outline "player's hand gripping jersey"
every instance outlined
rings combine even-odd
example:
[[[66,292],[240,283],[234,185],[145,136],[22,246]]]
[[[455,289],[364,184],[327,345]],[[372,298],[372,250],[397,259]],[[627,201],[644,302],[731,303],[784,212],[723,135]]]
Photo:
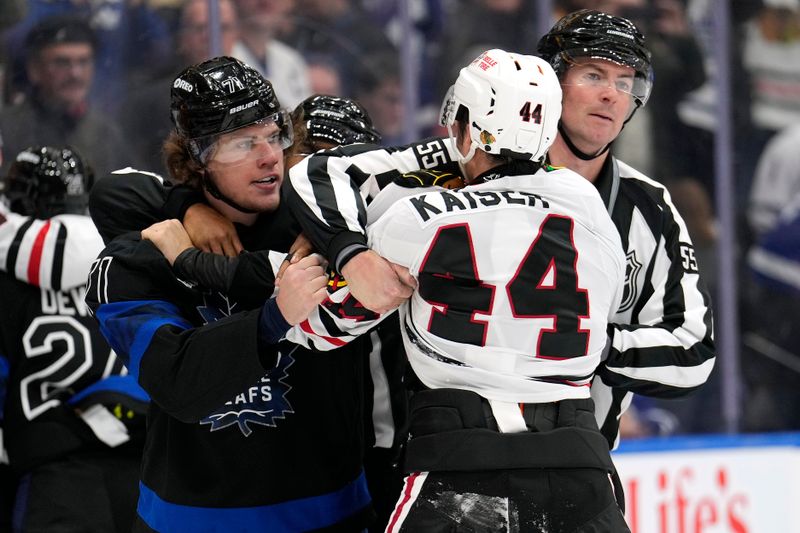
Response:
[[[622,239],[627,261],[626,285],[621,305],[607,332],[610,349],[592,386],[598,422],[611,447],[618,441],[619,418],[631,401],[632,392],[661,397],[678,397],[693,391],[705,382],[714,364],[714,344],[709,296],[699,277],[693,248],[685,224],[675,209],[664,187],[611,157],[595,185]],[[370,221],[395,201],[395,196],[376,193],[382,187],[397,193],[400,188],[393,183],[398,168],[403,172],[421,168],[448,168],[435,163],[449,163],[454,159],[452,146],[446,141],[427,140],[401,149],[375,150],[348,148],[347,152],[324,152],[311,157],[290,171],[291,185],[287,198],[308,236],[332,260],[338,260],[346,246],[366,245],[366,204],[370,205]]]
[[[401,327],[410,362],[423,383],[432,388],[459,388],[473,391],[491,400],[533,403],[588,397],[590,382],[606,342],[606,323],[619,304],[624,278],[624,259],[619,237],[595,188],[570,170],[562,169],[499,178],[458,191],[434,190],[411,196],[393,204],[368,230],[370,247],[389,260],[408,268],[420,284],[410,300],[401,307]],[[366,314],[341,294],[330,297],[344,305],[337,311],[326,305],[323,314],[291,330],[288,339],[303,342],[307,333],[320,335],[314,344],[335,346],[371,326]]]

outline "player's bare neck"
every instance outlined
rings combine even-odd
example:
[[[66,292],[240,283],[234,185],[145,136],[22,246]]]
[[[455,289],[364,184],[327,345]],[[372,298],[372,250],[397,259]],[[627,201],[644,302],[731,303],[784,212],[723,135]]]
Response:
[[[471,160],[464,165],[464,169],[467,175],[465,176],[467,183],[471,183],[476,177],[480,176],[492,168],[499,165],[497,161],[487,156],[487,154],[481,150],[476,150],[475,154]]]

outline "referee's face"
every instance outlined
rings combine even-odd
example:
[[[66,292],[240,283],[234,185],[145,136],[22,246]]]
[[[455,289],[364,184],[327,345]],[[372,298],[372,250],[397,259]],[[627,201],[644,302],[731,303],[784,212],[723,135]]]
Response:
[[[598,152],[615,139],[621,131],[633,103],[630,93],[625,91],[632,86],[634,72],[632,68],[619,65],[610,61],[592,58],[580,58],[567,70],[562,79],[563,99],[562,124],[573,143],[582,151],[590,154]]]

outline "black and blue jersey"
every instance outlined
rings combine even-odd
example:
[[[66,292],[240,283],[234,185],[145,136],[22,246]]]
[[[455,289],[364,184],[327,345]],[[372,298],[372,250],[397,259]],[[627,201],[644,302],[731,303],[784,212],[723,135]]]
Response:
[[[253,294],[249,301],[235,300],[230,295],[203,290],[189,281],[178,279],[157,249],[135,233],[118,238],[105,249],[92,267],[86,298],[107,339],[151,398],[140,490],[137,531],[270,531],[353,531],[365,528],[372,512],[362,468],[363,441],[362,412],[363,350],[358,344],[327,353],[313,352],[286,342],[275,345],[259,343],[258,332],[262,304],[271,294]]]

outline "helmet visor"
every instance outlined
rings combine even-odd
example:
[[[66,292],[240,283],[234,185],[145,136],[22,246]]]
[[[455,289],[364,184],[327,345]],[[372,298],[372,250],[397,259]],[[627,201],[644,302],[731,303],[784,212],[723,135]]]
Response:
[[[293,130],[291,120],[286,112],[282,111],[227,133],[198,138],[191,141],[200,162],[204,165],[213,160],[217,164],[237,165],[241,164],[263,157],[266,149],[274,151],[287,149],[293,142]]]
[[[611,87],[622,93],[632,97],[638,107],[643,107],[648,101],[653,85],[653,71],[649,67],[641,69],[617,55],[601,54],[585,55],[585,49],[581,49],[583,54],[571,55],[569,50],[561,53],[571,71],[569,84],[562,79],[562,85],[586,86],[600,88]],[[617,76],[613,78],[600,70],[592,67],[590,62],[582,62],[581,60],[605,60],[624,67],[633,68],[633,73],[628,76]],[[578,57],[577,61],[572,57]]]
[[[446,128],[450,139],[458,154],[459,164],[463,165],[470,161],[474,155],[478,144],[471,142],[469,150],[467,154],[463,154],[459,145],[457,132],[454,127],[459,106],[459,103],[455,96],[455,85],[452,85],[448,90],[442,104],[440,111],[440,124]],[[462,172],[465,176],[466,173],[462,168]]]

